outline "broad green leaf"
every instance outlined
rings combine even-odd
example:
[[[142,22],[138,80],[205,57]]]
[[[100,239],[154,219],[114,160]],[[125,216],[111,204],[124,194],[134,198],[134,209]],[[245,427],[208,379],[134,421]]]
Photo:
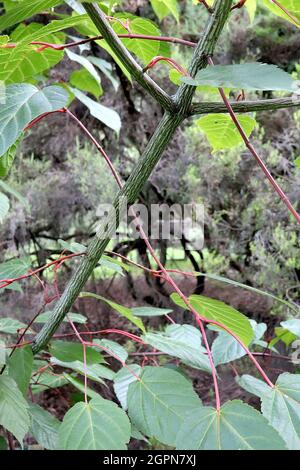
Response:
[[[260,397],[262,406],[262,413],[267,418],[270,423],[279,433],[285,441],[290,450],[300,450],[300,375],[285,373],[278,377],[274,388],[269,387],[259,380],[247,375],[242,376],[237,382],[248,391]]]
[[[47,37],[53,35],[62,31],[68,28],[74,27],[87,20],[88,16],[86,15],[79,16],[74,16],[63,18],[65,19],[54,20],[44,26],[39,23],[30,23],[24,31],[23,34],[16,40],[22,42],[22,44],[28,44],[32,42],[48,42]],[[36,26],[32,31],[30,28],[32,24],[37,24],[39,25],[38,29]]]
[[[240,358],[246,355],[246,353],[244,349],[231,335],[226,332],[220,332],[218,336],[214,341],[211,349],[215,366],[227,363]],[[254,338],[251,344],[256,344],[256,341],[260,340],[263,335],[266,331],[267,325],[264,323],[257,324],[254,320],[250,320],[251,325],[253,329],[254,334]]]
[[[31,383],[31,391],[32,389],[33,394],[37,394],[49,389],[55,389],[63,386],[67,384],[68,382],[64,376],[62,375],[55,375],[50,372],[46,371],[44,372],[33,377],[32,376]]]
[[[102,384],[106,383],[101,378],[107,378],[105,379],[113,380],[115,373],[106,367],[100,364],[88,364],[85,369],[83,362],[79,361],[67,362],[61,361],[53,357],[50,360],[51,364],[60,366],[61,367],[71,369],[81,374],[81,375],[85,375],[85,371],[88,378]]]
[[[78,342],[70,342],[58,340],[51,342],[49,348],[51,354],[56,358],[60,360],[65,362],[69,362],[78,361],[83,362],[83,345]],[[91,347],[86,347],[86,358],[87,364],[96,364],[104,361],[100,353]]]
[[[263,2],[264,6],[268,8],[270,10],[275,14],[283,18],[297,26],[300,27],[300,4],[298,0],[281,0],[277,2],[288,11],[295,19],[292,18],[284,11],[278,6],[274,4],[271,0],[263,0]]]
[[[58,239],[59,246],[60,245],[63,249],[64,250],[69,251],[72,253],[82,253],[86,252],[87,248],[86,246],[80,243],[74,241],[68,242],[65,241],[61,239]]]
[[[128,368],[124,367],[118,371],[114,378],[114,390],[117,397],[123,409],[127,410],[128,407],[127,402],[127,397],[129,385],[137,380],[136,376],[140,376],[142,369],[141,365],[134,364],[130,364],[130,371]]]
[[[34,86],[29,84],[14,84],[6,86],[4,94],[5,103],[0,106],[0,156],[2,156],[17,140],[27,125],[34,119],[40,115],[47,112],[52,112],[62,108],[68,104],[68,97],[67,93],[62,87],[54,86],[50,86],[40,90]]]
[[[254,334],[250,322],[246,316],[242,314],[232,307],[220,301],[199,295],[191,295],[189,300],[193,308],[203,317],[209,320],[220,322],[238,336],[240,340],[244,342],[247,346],[252,341]],[[185,309],[187,308],[185,304],[179,296],[178,294],[174,293],[170,296],[173,302]]]
[[[21,83],[32,80],[37,75],[51,68],[61,61],[65,52],[48,48],[38,53],[39,45],[28,45],[30,41],[29,37],[33,37],[38,34],[43,28],[39,23],[32,23],[27,26],[22,24],[11,34],[11,42],[16,44],[16,48],[0,48],[0,80],[3,80],[6,84],[13,83]],[[43,38],[45,42],[54,43],[59,43],[64,42],[64,35],[60,34],[57,36],[53,34],[49,34]]]
[[[94,398],[87,404],[82,402],[78,403],[68,411],[59,430],[59,445],[61,449],[68,450],[126,450],[126,444],[130,441],[131,430],[130,423],[125,412],[114,403],[100,398]]]
[[[30,262],[29,258],[18,258],[0,264],[0,280],[17,278],[18,277],[25,275],[30,267]]]
[[[107,77],[112,84],[115,91],[117,91],[119,87],[119,83],[117,79],[114,77],[113,72],[112,64],[109,62],[105,60],[98,57],[90,56],[89,55],[88,60],[92,63]]]
[[[6,317],[4,318],[0,318],[0,333],[13,334],[17,334],[18,330],[22,329],[26,327],[26,324],[23,323],[16,319]]]
[[[81,65],[93,78],[100,87],[101,81],[99,75],[96,69],[92,63],[85,57],[81,55],[75,53],[70,50],[66,49],[66,54],[68,55],[69,59]]]
[[[84,69],[76,70],[70,75],[69,81],[71,85],[76,88],[94,95],[97,100],[103,94],[103,90],[101,86],[88,71]]]
[[[0,379],[0,424],[6,429],[14,435],[21,444],[25,436],[29,429],[30,419],[28,412],[28,405],[20,390],[19,390],[15,381],[10,377],[1,374]]]
[[[15,158],[16,154],[20,141],[23,137],[22,133],[19,139],[11,146],[9,148],[0,159],[0,178],[5,178],[8,174]]]
[[[13,279],[23,275],[27,273],[27,272],[30,267],[30,262],[29,258],[18,258],[0,264],[0,281],[6,279]],[[0,290],[0,292],[6,289],[10,289],[17,290],[23,292],[18,282],[15,282]],[[1,180],[0,185],[4,182]]]
[[[37,404],[29,403],[29,412],[31,419],[30,432],[37,442],[39,444],[44,448],[48,450],[53,450],[57,449],[58,441],[58,431],[61,423],[57,418],[41,407]]]
[[[8,370],[8,375],[14,379],[20,391],[26,396],[28,389],[31,377],[33,366],[33,354],[30,346],[28,345],[20,348],[17,348],[7,362]]]
[[[287,320],[280,323],[282,327],[290,332],[294,335],[300,337],[300,319],[289,319],[291,320]]]
[[[228,402],[222,406],[219,414],[215,408],[209,407],[201,407],[187,414],[184,421],[178,433],[176,447],[179,450],[284,450],[285,446],[283,441],[275,429],[271,427],[266,419],[255,409],[238,400]]]
[[[247,0],[245,5],[249,16],[250,22],[253,23],[255,16],[257,8],[257,0]]]
[[[62,321],[67,322],[69,317],[71,319],[73,323],[81,324],[85,324],[87,322],[87,318],[86,317],[82,315],[77,313],[73,313],[69,312],[68,314],[68,318],[66,318]],[[49,319],[52,313],[52,311],[46,311],[38,316],[34,322],[35,323],[46,323]]]
[[[142,321],[137,317],[134,316],[131,309],[116,303],[96,294],[87,292],[82,292],[79,297],[91,297],[102,301],[108,304],[108,305],[119,313],[126,318],[144,332],[145,332],[145,328]]]
[[[153,9],[159,20],[162,21],[165,17],[171,13],[173,15],[177,22],[179,22],[179,13],[178,4],[177,0],[150,0]]]
[[[263,90],[286,91],[292,93],[300,93],[299,85],[290,75],[276,66],[257,62],[234,65],[218,65],[213,67],[209,67],[198,72],[195,79],[187,77],[182,77],[181,81],[194,86],[203,85],[207,85],[217,87],[227,87],[233,89],[256,90]]]
[[[128,357],[128,353],[124,347],[117,343],[117,342],[105,339],[96,339],[92,342],[99,346],[105,351],[111,352],[114,357],[118,357],[123,361],[121,362],[126,362],[126,361]]]
[[[9,41],[10,40],[9,36],[5,35],[1,35],[0,38],[0,46],[6,45]]]
[[[191,341],[188,341],[184,330],[183,334],[179,331],[190,325],[171,325],[166,328],[165,333],[148,333],[143,336],[143,340],[154,348],[165,353],[178,358],[186,365],[211,373],[211,369],[209,361],[201,342],[201,336],[199,331],[195,328],[191,327],[195,330],[188,337],[192,336]]]
[[[0,31],[2,31],[15,25],[36,14],[58,5],[63,2],[60,0],[32,0],[29,2],[25,0],[10,10],[0,18]]]
[[[92,116],[93,116],[100,121],[118,133],[119,133],[121,126],[121,122],[119,114],[115,111],[93,100],[87,96],[82,92],[76,88],[70,87],[70,91],[74,94],[76,98],[84,104],[89,110]]]
[[[134,307],[130,309],[134,315],[139,317],[140,316],[144,317],[161,316],[168,315],[166,314],[172,313],[172,310],[170,309],[159,308],[153,307]]]
[[[184,421],[186,413],[195,409],[201,406],[201,401],[194,391],[191,383],[179,373],[167,368],[159,367],[145,367],[140,377],[141,381],[135,381],[129,385],[128,394],[128,412],[133,425],[141,432],[147,436],[156,438],[158,441],[167,445],[174,446],[176,441],[176,436],[180,427]]]
[[[196,271],[195,275],[200,275],[206,277],[215,281],[217,281],[247,290],[253,292],[257,294],[271,298],[276,301],[286,306],[293,311],[298,314],[300,313],[299,308],[298,308],[293,304],[292,303],[285,300],[266,291],[261,290],[233,280],[225,277],[214,274],[201,273],[197,272]]]
[[[210,114],[197,120],[196,124],[205,134],[214,151],[232,148],[241,144],[245,144],[236,126],[229,115],[223,114]],[[249,137],[257,124],[255,119],[247,115],[239,115],[238,119],[246,134]]]
[[[136,39],[123,39],[122,41],[128,49],[136,55],[145,64],[149,63],[152,58],[158,55],[160,48],[160,41],[151,41]],[[146,19],[142,18],[135,18],[130,21],[130,30],[132,34],[136,34],[148,36],[160,36],[160,32],[156,25],[150,21]],[[128,34],[128,31],[124,28],[116,21],[113,26],[114,29],[117,34]],[[121,16],[120,20],[124,22],[126,21],[126,17],[122,18]]]
[[[99,396],[99,394],[90,388],[88,386],[86,390],[85,389],[85,385],[76,377],[70,374],[64,373],[63,376],[66,381],[66,383],[68,382],[72,385],[80,392],[81,392],[83,396],[85,392],[89,398],[98,398]]]
[[[281,341],[288,347],[296,338],[297,340],[297,335],[294,334],[289,330],[282,327],[275,327],[275,337],[273,338],[269,344],[270,348],[277,344],[280,340]]]
[[[9,211],[10,205],[8,197],[5,194],[1,193],[0,194],[0,224],[3,223],[4,220]]]

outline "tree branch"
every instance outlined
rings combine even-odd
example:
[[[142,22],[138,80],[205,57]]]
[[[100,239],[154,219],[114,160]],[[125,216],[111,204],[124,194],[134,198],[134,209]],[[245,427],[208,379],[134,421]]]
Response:
[[[148,75],[144,74],[142,68],[129,52],[111,26],[107,20],[105,15],[97,4],[82,3],[85,9],[90,18],[110,47],[128,71],[135,79],[152,97],[156,99],[165,110],[170,112],[174,111],[175,106],[172,98],[153,81]]]
[[[300,98],[287,97],[289,98],[284,98],[264,100],[254,101],[249,101],[231,102],[232,109],[238,113],[245,113],[257,111],[267,111],[285,108],[295,108],[300,107]],[[193,104],[191,110],[191,115],[197,115],[215,113],[227,113],[228,110],[225,104],[220,102],[202,102]]]
[[[130,204],[136,201],[139,194],[172,138],[175,132],[186,116],[186,109],[189,109],[195,88],[184,84],[180,87],[176,100],[178,112],[170,114],[166,112],[149,142],[141,158],[138,162],[126,183],[116,196],[113,206],[106,219],[102,224],[88,247],[86,255],[76,270],[55,307],[50,318],[35,338],[32,349],[35,354],[45,347],[71,308],[104,252],[120,218],[124,209],[124,198]],[[195,75],[199,69],[207,66],[208,55],[212,54],[218,38],[227,20],[233,0],[216,0],[214,4],[214,13],[209,20],[203,37],[195,50],[191,68]],[[101,32],[107,34],[106,19],[101,17],[101,30],[104,22],[105,26]],[[95,7],[87,9],[94,12]],[[127,62],[128,57],[126,52],[125,57]],[[88,3],[85,7],[92,7]],[[110,32],[108,32],[109,38],[111,38]],[[119,42],[117,36],[115,40]]]

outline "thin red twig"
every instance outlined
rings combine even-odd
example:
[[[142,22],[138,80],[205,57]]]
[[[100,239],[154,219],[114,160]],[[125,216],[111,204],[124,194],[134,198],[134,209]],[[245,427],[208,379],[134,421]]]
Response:
[[[189,75],[187,71],[179,64],[174,60],[170,58],[162,56],[156,56],[144,67],[143,71],[144,73],[150,69],[155,67],[157,63],[161,62],[162,61],[166,62],[172,67],[180,73],[185,76]]]
[[[297,221],[300,224],[300,216],[290,201],[288,197],[273,177],[265,164],[262,159],[259,155],[247,136],[234,111],[228,99],[227,98],[223,88],[219,88],[219,92],[227,109],[230,116],[241,136],[246,146],[254,157],[258,164],[261,168],[264,174],[271,184],[273,188],[291,213]],[[215,65],[211,57],[208,60],[211,66]]]

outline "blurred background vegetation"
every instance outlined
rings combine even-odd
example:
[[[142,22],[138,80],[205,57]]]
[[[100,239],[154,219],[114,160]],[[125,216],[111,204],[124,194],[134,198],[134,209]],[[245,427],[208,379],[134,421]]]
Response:
[[[279,199],[273,192],[250,154],[242,145],[233,149],[213,152],[195,117],[191,119],[180,129],[152,176],[141,197],[143,203],[203,203],[205,207],[205,245],[203,251],[188,253],[183,246],[175,248],[158,242],[154,245],[163,259],[171,266],[217,274],[269,291],[283,298],[298,302],[300,271],[299,237],[296,225]],[[0,261],[29,255],[32,265],[43,265],[62,251],[59,239],[87,244],[95,230],[97,204],[111,201],[116,190],[116,186],[104,163],[73,122],[67,121],[64,116],[50,116],[31,131],[18,149],[15,163],[6,181],[22,198],[11,197],[11,211],[0,227]],[[72,103],[72,110],[99,139],[124,179],[129,176],[154,130],[162,111],[141,89],[132,85],[105,51],[93,44],[92,54],[110,63],[112,77],[102,76],[100,103],[117,111],[121,117],[122,127],[119,135],[93,118],[79,101]],[[278,65],[296,78],[300,77],[300,64],[299,60],[300,40],[299,30],[289,23],[258,8],[254,23],[250,23],[247,10],[232,18],[218,46],[216,57],[218,63],[246,62],[256,60]],[[300,112],[288,110],[258,113],[256,117],[258,124],[251,139],[276,179],[296,206],[300,200],[300,170],[296,163],[300,153],[299,133],[300,125]],[[202,8],[195,8],[191,1],[182,1],[180,22],[169,16],[161,22],[160,28],[166,34],[197,41],[206,19],[206,14]],[[149,292],[140,292],[141,279],[133,272],[119,282],[127,285],[135,300],[160,306],[168,304],[169,300],[160,282],[146,279]],[[188,290],[200,292],[206,289],[207,294],[239,304],[240,291],[220,292],[219,285],[208,281],[189,281]],[[7,291],[1,294],[0,303],[4,310],[24,307],[24,289],[31,300],[27,310],[32,309],[33,285],[27,280],[22,293]],[[56,68],[42,78],[47,82],[63,82],[80,66],[66,57]],[[150,264],[144,249],[138,242],[126,239],[116,247],[111,243],[110,248]],[[264,302],[259,304],[245,295],[240,309],[246,313],[257,314],[281,313],[280,307]],[[140,0],[122,1],[123,10],[158,21],[148,1]],[[169,68],[161,64],[152,72],[165,90],[171,93],[177,88],[169,76]],[[172,45],[172,57],[184,67],[188,62],[192,51]],[[101,279],[115,282],[115,274],[106,269],[98,269],[93,280],[101,291]],[[199,99],[218,101],[220,97],[209,90],[202,89],[196,93]],[[248,93],[247,99],[280,96],[280,93]],[[64,268],[61,282],[68,278],[75,262]],[[40,15],[32,20],[43,22],[44,18]]]

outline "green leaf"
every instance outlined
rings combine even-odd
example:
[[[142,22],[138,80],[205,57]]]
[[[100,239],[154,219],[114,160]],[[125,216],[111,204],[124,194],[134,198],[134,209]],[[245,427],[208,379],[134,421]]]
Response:
[[[206,85],[217,87],[227,87],[233,89],[256,90],[262,90],[286,91],[292,93],[300,93],[299,86],[297,82],[287,73],[276,66],[262,63],[254,62],[235,65],[218,65],[213,67],[209,67],[198,72],[195,79],[187,77],[182,77],[181,81],[193,86]]]
[[[29,258],[19,258],[0,264],[0,280],[11,279],[17,278],[21,276],[25,275],[30,267],[30,262]],[[0,293],[7,289],[15,290],[19,292],[23,292],[20,285],[17,281],[0,290]],[[0,181],[0,186],[4,182]]]
[[[23,137],[22,133],[19,139],[11,146],[9,148],[5,153],[0,159],[0,178],[5,178],[8,174],[15,158],[16,154],[20,141]]]
[[[247,317],[239,312],[237,310],[223,302],[200,295],[191,295],[189,300],[193,308],[203,317],[210,320],[219,322],[225,326],[237,335],[244,344],[249,345],[254,336],[252,327]],[[185,304],[179,296],[178,294],[174,293],[170,296],[174,303],[185,309],[187,308]]]
[[[126,362],[127,358],[128,358],[128,354],[125,348],[119,344],[117,342],[105,339],[101,339],[101,340],[96,339],[92,342],[98,345],[102,348],[105,348],[102,350],[111,352],[114,357],[116,357],[116,356],[122,360],[122,362]]]
[[[101,86],[91,75],[88,71],[84,69],[80,69],[73,72],[72,73],[69,80],[71,85],[76,88],[94,95],[97,100],[103,94],[103,90]]]
[[[57,365],[61,367],[71,369],[81,374],[81,375],[85,375],[85,371],[88,378],[102,384],[106,383],[99,377],[106,378],[110,380],[113,380],[115,373],[109,369],[99,364],[88,364],[85,370],[84,363],[80,361],[75,361],[71,362],[61,361],[53,357],[50,360],[52,365]]]
[[[227,363],[240,358],[246,355],[246,351],[242,347],[231,335],[226,332],[220,332],[218,336],[214,341],[212,347],[212,351],[213,359],[215,366]],[[257,324],[254,320],[250,320],[254,333],[254,339],[251,344],[255,343],[262,337],[265,332],[267,327],[265,323]]]
[[[157,367],[145,367],[140,377],[141,381],[135,381],[129,385],[128,394],[128,412],[133,424],[137,427],[138,430],[147,436],[156,438],[160,442],[171,446],[175,446],[176,436],[179,428],[184,421],[187,412],[199,407],[201,401],[194,391],[191,383],[179,373],[167,368]]]
[[[300,156],[298,156],[294,161],[295,166],[298,168],[300,168]]]
[[[299,314],[299,308],[290,302],[287,301],[281,298],[270,293],[236,281],[214,274],[201,273],[197,272],[196,275],[200,275],[216,281],[217,281],[247,290],[253,292],[257,294],[271,298],[276,301],[286,306],[290,309],[294,311],[295,313]]]
[[[84,67],[84,68],[96,82],[99,86],[101,82],[98,72],[92,63],[85,57],[81,55],[75,53],[70,50],[66,49],[66,52],[70,60],[71,60],[79,64]]]
[[[160,46],[160,41],[151,41],[136,39],[122,39],[122,41],[126,47],[138,57],[145,64],[149,63],[152,58],[159,54]],[[135,18],[130,20],[130,30],[132,34],[135,34],[149,36],[160,36],[160,32],[156,25],[150,21],[146,19],[142,18]],[[129,32],[119,24],[121,23],[115,22],[113,26],[114,31],[118,34],[126,34]],[[120,20],[124,22],[126,21],[126,17],[120,17]]]
[[[88,404],[81,402],[72,407],[66,414],[59,430],[59,440],[60,448],[66,450],[126,450],[126,444],[130,441],[131,430],[130,423],[125,412],[114,403],[100,398],[93,398]]]
[[[278,6],[273,3],[269,0],[263,0],[264,6],[270,10],[275,14],[285,19],[295,25],[299,27],[300,27],[300,5],[298,0],[280,0],[278,3],[288,11],[291,15],[295,17],[295,21],[288,15]]]
[[[179,22],[179,11],[178,7],[177,0],[150,0],[153,9],[155,13],[161,22],[167,15],[171,14],[173,15],[177,22]]]
[[[287,329],[280,327],[275,327],[275,336],[269,344],[270,349],[272,347],[280,341],[281,341],[288,347],[296,338],[297,340],[297,336]]]
[[[8,368],[8,375],[13,378],[18,386],[19,390],[26,396],[28,389],[31,377],[33,366],[33,356],[31,348],[29,345],[19,348],[17,348],[7,362]]]
[[[15,84],[6,86],[4,97],[6,102],[0,106],[0,156],[4,154],[18,139],[26,126],[34,119],[43,113],[50,112],[60,109],[67,105],[68,101],[68,97],[67,93],[62,87],[54,86],[50,86],[40,90],[34,86],[29,84]]]
[[[216,151],[234,147],[244,143],[244,142],[236,126],[232,120],[231,117],[225,114],[210,114],[203,117],[196,121],[197,126],[206,134],[206,136],[214,151]],[[239,115],[238,119],[246,134],[249,137],[257,124],[255,119],[247,115]]]
[[[121,122],[119,114],[115,111],[93,100],[76,88],[70,87],[70,91],[74,94],[76,98],[84,104],[89,110],[92,116],[93,116],[100,121],[118,133],[119,133],[121,126]]]
[[[123,409],[127,410],[128,406],[127,401],[127,397],[129,385],[137,380],[136,376],[140,376],[142,369],[141,365],[134,364],[130,364],[130,370],[125,367],[119,370],[114,379],[114,390],[117,397]]]
[[[291,320],[287,320],[280,323],[282,327],[290,332],[294,335],[300,337],[300,319],[289,319]]]
[[[148,333],[143,336],[143,340],[154,348],[165,353],[178,358],[186,365],[211,373],[211,369],[208,357],[205,353],[205,350],[201,343],[201,334],[197,329],[189,325],[169,325],[166,329],[164,334],[156,333]],[[190,340],[187,339],[186,330],[189,326],[191,330],[189,336]],[[182,333],[181,330],[185,330]]]
[[[3,223],[4,220],[8,212],[10,207],[9,200],[5,194],[1,193],[0,194],[0,224]]]
[[[143,316],[141,317],[147,316],[151,317],[156,316],[163,316],[173,312],[172,311],[171,309],[158,308],[154,307],[134,307],[130,309],[135,316]]]
[[[23,323],[17,320],[12,318],[7,317],[5,318],[0,318],[0,332],[8,334],[15,334],[19,331],[18,330],[22,329],[26,327],[26,324]]]
[[[99,295],[92,293],[86,292],[82,292],[79,297],[90,297],[103,301],[108,304],[108,305],[119,313],[126,318],[144,332],[145,332],[145,328],[142,321],[138,318],[133,315],[132,310],[128,308],[109,300]]]
[[[247,0],[245,5],[249,16],[250,22],[253,23],[255,16],[257,8],[257,0]]]
[[[21,83],[32,80],[35,76],[49,69],[61,61],[64,56],[64,52],[49,48],[42,51],[38,52],[39,45],[29,45],[30,39],[35,40],[35,36],[39,37],[39,32],[44,28],[38,23],[32,23],[27,26],[22,24],[11,34],[11,41],[16,44],[16,48],[0,48],[0,79],[7,84],[12,83]],[[54,34],[49,34],[43,37],[44,41],[50,43],[59,43],[64,42],[64,35],[55,36]]]
[[[73,323],[81,324],[85,324],[87,322],[87,318],[86,317],[82,315],[77,313],[73,313],[69,312],[68,314],[68,318],[66,318],[62,321],[67,322],[69,317],[71,319]],[[46,323],[49,319],[52,313],[52,311],[46,311],[38,316],[34,322],[35,323]]]
[[[11,9],[5,14],[0,18],[0,31],[1,31],[17,24],[32,16],[45,10],[56,6],[63,2],[60,0],[32,0],[29,2],[25,0],[19,4],[15,7]]]
[[[81,343],[70,342],[57,340],[56,341],[52,341],[49,347],[50,353],[56,358],[60,360],[65,362],[69,362],[78,361],[83,362],[83,347]],[[91,347],[86,347],[86,360],[87,364],[96,364],[104,361],[100,353]]]
[[[88,60],[96,66],[108,79],[112,84],[115,91],[117,91],[119,86],[119,82],[118,81],[113,75],[112,70],[113,72],[112,64],[109,62],[105,60],[98,57],[90,56],[89,55]]]
[[[290,450],[300,450],[300,375],[285,373],[278,377],[274,388],[269,387],[259,380],[247,375],[243,375],[237,382],[248,391],[260,397],[262,405],[262,413],[267,418],[270,423],[279,433],[285,441]]]
[[[176,448],[179,450],[284,450],[285,446],[283,441],[275,430],[271,427],[266,419],[255,409],[237,400],[228,402],[222,406],[219,414],[215,408],[209,407],[201,407],[187,414],[183,424],[178,432]]]
[[[85,391],[86,391],[88,397],[93,398],[98,398],[99,396],[99,394],[90,388],[88,386],[86,390],[85,389],[85,385],[77,378],[70,374],[64,373],[63,375],[64,379],[72,385],[84,395]]]
[[[25,436],[29,429],[30,419],[28,412],[28,405],[17,385],[11,377],[0,375],[0,424],[6,429],[14,435],[21,444]]]
[[[53,450],[57,449],[58,441],[58,432],[60,425],[60,421],[47,411],[36,404],[30,403],[29,408],[29,412],[31,419],[30,432],[38,443],[44,448],[48,450]]]
[[[49,389],[55,389],[63,386],[67,384],[68,382],[64,376],[62,375],[53,375],[53,373],[46,371],[33,377],[32,376],[31,385],[31,389],[33,393],[33,394],[37,394]]]

